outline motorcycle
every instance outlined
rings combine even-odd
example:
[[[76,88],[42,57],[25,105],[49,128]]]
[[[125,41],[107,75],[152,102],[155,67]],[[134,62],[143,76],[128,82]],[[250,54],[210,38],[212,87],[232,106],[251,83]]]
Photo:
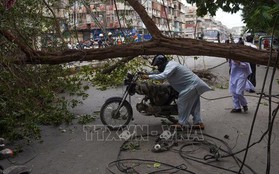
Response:
[[[164,84],[159,84],[149,83],[145,81],[137,82],[142,73],[136,73],[134,74],[128,73],[124,81],[124,84],[126,87],[122,97],[114,97],[108,98],[102,106],[100,112],[100,116],[101,122],[105,125],[111,130],[116,130],[124,127],[128,125],[133,118],[133,110],[131,104],[131,96],[136,94],[140,95],[144,95],[143,99],[138,103],[136,105],[136,110],[140,113],[145,116],[154,116],[156,117],[165,118],[174,123],[177,123],[177,119],[175,115],[178,115],[178,111],[176,101],[178,97],[178,92],[173,89],[170,85]],[[126,100],[129,95],[129,101]]]
[[[0,174],[29,174],[31,173],[31,169],[30,169],[25,166],[21,165],[11,166],[5,169],[0,165]],[[5,148],[4,140],[5,141],[3,138],[0,138],[0,159],[3,159],[8,158],[13,156],[13,151],[11,149],[7,148]]]

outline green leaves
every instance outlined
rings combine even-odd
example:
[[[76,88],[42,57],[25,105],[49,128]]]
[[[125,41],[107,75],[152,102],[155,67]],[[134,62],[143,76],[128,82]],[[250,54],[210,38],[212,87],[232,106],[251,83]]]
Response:
[[[95,121],[95,120],[97,116],[98,115],[92,115],[86,114],[84,115],[80,115],[78,118],[78,123],[80,124],[84,124],[82,125],[90,123],[93,121]]]
[[[198,15],[203,16],[207,14],[214,16],[219,8],[226,12],[231,13],[235,13],[239,11],[240,10],[242,10],[243,14],[243,16],[242,14],[243,20],[246,24],[248,29],[255,31],[263,31],[271,33],[273,27],[275,22],[275,18],[279,13],[279,4],[277,4],[273,1],[271,0],[267,1],[263,0],[258,1],[254,0],[217,0],[213,1],[199,0],[187,0],[188,3],[196,4],[197,8],[198,6],[197,13]],[[275,34],[278,35],[279,31],[278,32],[279,27],[275,27]]]
[[[110,87],[116,87],[122,85],[123,85],[123,81],[126,76],[128,71],[129,72],[134,73],[139,71],[143,71],[143,66],[147,64],[147,61],[139,57],[135,58],[127,63],[123,64],[119,66],[109,74],[104,74],[102,73],[103,69],[116,63],[119,60],[108,60],[102,67],[98,69],[94,69],[86,67],[82,68],[79,74],[85,77],[92,82],[92,84],[101,90],[105,90]],[[92,73],[93,74],[95,75],[93,77]]]
[[[27,65],[18,65],[10,64],[1,58],[0,61],[0,84],[1,82],[0,91],[0,136],[10,140],[27,139],[36,139],[40,138],[40,125],[59,125],[63,123],[70,123],[74,117],[74,115],[68,111],[69,107],[74,107],[81,103],[81,99],[85,99],[88,95],[84,91],[88,89],[88,86],[83,86],[82,79],[74,76],[68,76],[68,71],[59,65],[55,66],[39,65],[35,66]],[[73,100],[69,97],[69,93],[80,96],[82,98]]]

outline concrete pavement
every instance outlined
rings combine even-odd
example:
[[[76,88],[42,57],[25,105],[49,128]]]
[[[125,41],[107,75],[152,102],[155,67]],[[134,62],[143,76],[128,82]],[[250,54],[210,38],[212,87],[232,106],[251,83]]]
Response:
[[[23,147],[23,152],[19,153],[17,157],[10,160],[18,164],[23,163],[32,168],[34,174],[98,174],[111,173],[107,170],[110,169],[116,173],[122,173],[113,165],[108,168],[108,164],[117,159],[118,154],[123,141],[118,139],[120,133],[105,131],[101,137],[97,137],[98,129],[93,129],[95,125],[102,125],[98,118],[92,124],[88,124],[86,129],[81,125],[74,123],[68,126],[64,125],[57,127],[42,127],[42,143],[34,143]],[[205,93],[201,101],[202,115],[206,127],[203,133],[216,137],[227,143],[231,148],[234,153],[246,147],[247,140],[254,115],[257,105],[259,95],[247,93],[248,105],[249,109],[248,113],[234,114],[230,113],[232,106],[232,101],[229,95],[228,89],[223,89],[215,88],[215,90]],[[184,160],[177,152],[173,151],[158,153],[150,152],[155,143],[156,138],[152,137],[137,142],[140,149],[129,150],[121,153],[121,159],[125,158],[144,159],[153,160],[158,162],[144,163],[137,161],[130,161],[129,165],[136,166],[135,168],[139,173],[144,173],[169,168],[162,163],[170,164],[175,166],[182,165],[188,170],[199,174],[234,173],[225,170],[198,163],[188,159]],[[106,99],[112,96],[121,96],[124,88],[111,89],[107,91],[101,91],[91,88],[89,91],[89,96],[83,105],[73,110],[76,115],[88,114],[98,112]],[[265,137],[261,142],[250,148],[246,162],[256,173],[260,174],[265,173],[266,163],[267,138]],[[267,129],[268,119],[268,101],[263,98],[259,108],[251,142],[258,141],[263,133]],[[135,120],[130,124],[133,126],[147,126],[141,132],[152,134],[152,132],[162,133],[161,118],[147,117],[141,116],[134,108]],[[273,129],[272,140],[271,173],[279,173],[279,150],[278,145],[279,141],[277,136],[279,127],[279,121],[276,117]],[[238,171],[237,163],[231,158],[225,158],[210,163],[229,170]],[[183,149],[189,151],[194,156],[202,157],[208,153],[208,147],[203,147],[192,145],[190,149]],[[213,73],[223,79],[228,79],[228,64],[226,63],[212,70]],[[264,65],[257,67],[257,93],[261,90],[266,68]],[[272,90],[274,95],[279,93],[279,86],[277,82],[279,75],[277,71]],[[226,148],[224,144],[215,139],[211,139],[206,136],[203,137],[207,140],[221,148]],[[141,96],[134,96],[132,102],[133,108]],[[6,160],[1,160],[5,167],[13,164]],[[174,149],[179,149],[185,142],[180,141]],[[250,169],[244,168],[245,173],[253,173]],[[244,153],[239,153],[236,156],[242,159]],[[188,62],[189,66],[197,66],[197,64]],[[268,93],[268,85],[267,83],[264,92]],[[272,103],[272,110],[276,107],[275,103]],[[188,173],[181,170],[176,173]],[[217,59],[222,63],[225,59]],[[279,99],[273,98],[277,103]],[[206,64],[209,68],[212,65]],[[269,73],[268,78],[272,75]]]

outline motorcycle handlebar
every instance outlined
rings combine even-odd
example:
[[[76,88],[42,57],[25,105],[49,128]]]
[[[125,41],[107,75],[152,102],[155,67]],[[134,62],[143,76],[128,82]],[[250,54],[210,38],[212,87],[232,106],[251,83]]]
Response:
[[[137,72],[137,75],[143,75],[147,73],[141,72]]]

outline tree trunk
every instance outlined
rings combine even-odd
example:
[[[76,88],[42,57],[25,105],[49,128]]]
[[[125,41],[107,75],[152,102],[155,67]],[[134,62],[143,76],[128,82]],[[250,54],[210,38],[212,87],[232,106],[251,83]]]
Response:
[[[152,36],[151,40],[146,42],[134,43],[119,45],[97,49],[75,50],[68,50],[56,52],[52,52],[36,51],[26,46],[15,36],[9,31],[0,30],[0,34],[6,37],[10,41],[18,45],[18,46],[25,54],[23,60],[15,60],[15,62],[25,62],[31,64],[58,64],[75,61],[80,61],[103,60],[110,58],[127,57],[135,57],[141,55],[154,55],[159,54],[189,56],[211,56],[231,59],[259,64],[267,66],[270,55],[270,51],[259,50],[242,45],[232,44],[210,43],[205,41],[186,38],[172,38],[164,36],[156,26],[155,24],[146,12],[143,6],[136,0],[127,0],[134,10],[138,13],[146,27]],[[271,66],[279,66],[274,64],[277,52],[273,52],[271,62]]]

